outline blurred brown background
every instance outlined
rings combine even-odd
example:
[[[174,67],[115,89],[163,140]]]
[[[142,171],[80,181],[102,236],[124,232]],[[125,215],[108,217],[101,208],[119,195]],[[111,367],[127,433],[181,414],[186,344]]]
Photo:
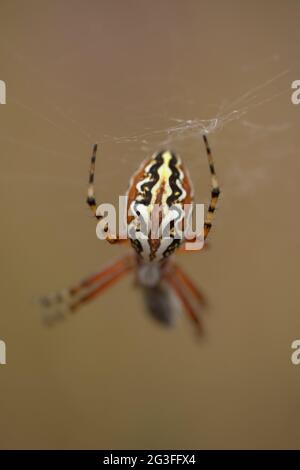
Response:
[[[0,367],[0,448],[299,448],[300,436],[300,366],[291,365],[291,342],[300,337],[299,286],[299,238],[298,195],[300,106],[291,105],[291,82],[300,78],[299,53],[299,1],[258,1],[132,0],[96,1],[1,1],[0,27],[0,78],[7,84],[7,104],[0,107],[1,203],[1,295],[0,338],[7,343],[7,365]],[[143,158],[166,143],[179,152],[192,173],[198,202],[209,200],[209,177],[200,132],[204,121],[218,117],[217,129],[209,136],[223,193],[210,241],[210,251],[180,256],[180,262],[207,294],[211,304],[205,319],[206,336],[199,346],[187,318],[182,315],[175,330],[165,331],[148,317],[130,276],[66,322],[50,330],[42,325],[36,299],[43,293],[69,285],[122,253],[124,249],[99,241],[95,235],[95,224],[84,202],[89,158],[93,141],[102,142],[96,180],[99,201],[114,202],[126,189],[130,177]],[[189,120],[199,124],[190,131]]]

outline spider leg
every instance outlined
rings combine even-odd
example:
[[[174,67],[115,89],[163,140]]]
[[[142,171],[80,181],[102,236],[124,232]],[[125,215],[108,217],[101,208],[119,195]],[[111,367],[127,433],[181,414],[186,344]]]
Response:
[[[123,268],[118,270],[112,274],[109,278],[103,279],[103,281],[98,284],[96,288],[93,289],[87,293],[81,296],[81,297],[70,304],[70,310],[75,311],[78,307],[87,302],[93,299],[97,296],[108,287],[113,284],[126,274],[133,269],[131,266],[124,266]]]
[[[217,203],[220,194],[220,190],[217,179],[215,169],[214,163],[210,147],[207,138],[205,134],[203,134],[203,139],[205,144],[208,161],[211,175],[211,198],[209,207],[205,218],[204,227],[204,240],[206,240],[212,225],[212,222]]]
[[[92,153],[90,167],[89,176],[89,180],[88,193],[86,202],[90,207],[93,214],[96,218],[100,218],[100,217],[96,215],[97,204],[96,202],[94,184],[95,169],[96,157],[97,149],[98,147],[96,143],[93,147],[93,151]]]
[[[186,291],[176,276],[172,274],[166,275],[165,279],[173,289],[178,297],[182,303],[184,307],[186,312],[196,327],[198,334],[203,334],[203,328],[199,318],[191,302],[190,302]]]
[[[68,289],[65,289],[53,295],[46,296],[41,299],[41,303],[44,308],[44,319],[47,324],[52,324],[65,318],[66,314],[74,311],[81,305],[94,298],[108,287],[117,281],[134,268],[134,259],[132,255],[125,255],[99,272],[87,277],[77,284],[76,284]]]
[[[76,285],[75,285],[69,289],[70,296],[73,296],[79,293],[83,289],[88,288],[92,285],[98,282],[103,280],[103,278],[111,276],[112,274],[125,267],[133,267],[133,257],[131,254],[127,254],[112,263],[111,263],[100,271],[85,278]]]
[[[211,150],[206,136],[207,135],[203,134],[203,138],[206,150],[211,177],[211,197],[209,206],[204,222],[204,241],[206,241],[208,235],[211,229],[213,220],[214,214],[220,193],[220,189],[218,183],[216,175],[214,163]],[[201,239],[201,234],[198,234],[194,239],[190,240],[190,243],[194,242],[199,236]],[[183,249],[186,249],[185,244]],[[190,250],[185,250],[188,251]]]
[[[89,206],[94,216],[98,220],[102,220],[103,216],[97,214],[97,204],[95,194],[94,180],[95,176],[95,171],[96,157],[98,146],[97,144],[94,144],[91,158],[89,174],[89,182],[86,202]],[[106,239],[109,242],[113,244],[127,242],[127,239],[117,237],[113,237],[109,234],[107,234]]]
[[[184,285],[197,302],[198,303],[202,306],[208,305],[207,304],[206,299],[202,293],[192,280],[183,270],[180,266],[174,263],[172,265],[172,274],[176,276],[179,282],[184,284]]]

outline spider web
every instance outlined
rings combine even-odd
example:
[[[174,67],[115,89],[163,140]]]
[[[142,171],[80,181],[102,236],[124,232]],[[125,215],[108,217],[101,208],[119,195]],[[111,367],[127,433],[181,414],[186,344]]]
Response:
[[[258,108],[263,110],[267,108],[270,103],[278,101],[283,94],[288,101],[290,89],[287,85],[287,77],[289,70],[285,69],[270,76],[260,70],[260,75],[266,76],[261,81],[254,83],[252,87],[237,97],[214,105],[215,111],[211,116],[199,117],[194,117],[197,106],[196,102],[170,94],[163,103],[156,103],[150,108],[140,113],[140,108],[134,103],[130,107],[130,115],[134,117],[132,127],[129,122],[124,123],[124,133],[117,134],[103,130],[91,129],[83,120],[79,122],[76,112],[71,109],[66,109],[57,102],[50,102],[45,99],[38,108],[13,95],[8,97],[8,103],[12,104],[16,110],[34,118],[43,126],[63,135],[65,141],[76,142],[83,148],[90,148],[96,142],[103,146],[122,146],[122,151],[115,152],[118,156],[117,165],[113,168],[114,172],[122,171],[125,166],[131,165],[132,156],[136,150],[145,156],[162,147],[180,148],[184,143],[184,150],[194,139],[199,140],[202,134],[219,134],[227,146],[229,141],[225,131],[229,130],[231,125],[239,124],[238,131],[245,134],[249,143],[286,131],[292,125],[288,122],[267,125],[251,120],[251,112]],[[33,137],[19,138],[5,131],[5,121],[0,139],[28,150],[35,150],[47,155],[54,155],[60,158],[79,158],[67,154],[60,149],[59,144],[49,146],[36,142]],[[237,192],[250,190],[253,185],[264,178],[262,167],[248,169],[246,185],[237,159],[233,166],[226,171],[225,178],[230,183],[234,182]],[[35,174],[17,174],[11,175],[3,173],[2,178],[22,178],[35,179]],[[83,184],[70,177],[67,182],[65,178],[63,184]],[[190,171],[195,169],[199,159],[189,162]],[[51,183],[51,176],[47,176],[46,182]],[[166,109],[164,113],[158,112],[162,107]],[[113,175],[105,174],[105,180]],[[136,162],[133,163],[132,170],[136,168]],[[86,92],[88,97],[92,102],[92,97]],[[41,74],[42,70],[35,71]],[[181,111],[186,108],[185,112]]]
[[[107,136],[98,142],[101,143],[113,142],[117,144],[121,144],[131,142],[139,142],[146,143],[155,136],[159,136],[162,145],[166,145],[177,140],[182,140],[200,136],[203,134],[210,134],[221,130],[231,122],[239,120],[251,110],[264,105],[271,101],[288,92],[286,88],[280,90],[268,96],[263,96],[263,92],[272,84],[278,81],[289,73],[289,70],[285,70],[271,78],[249,90],[228,104],[220,107],[220,110],[215,117],[204,119],[193,119],[171,118],[169,120],[171,125],[158,129],[148,129],[144,132],[130,135],[116,136]],[[285,129],[286,125],[283,126],[265,128],[268,130],[277,131]],[[244,124],[255,129],[260,127],[244,121]]]

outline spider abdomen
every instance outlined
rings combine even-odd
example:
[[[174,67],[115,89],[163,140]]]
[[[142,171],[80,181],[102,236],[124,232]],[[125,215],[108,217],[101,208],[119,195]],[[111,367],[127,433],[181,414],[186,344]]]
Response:
[[[135,173],[130,183],[128,194],[128,223],[130,224],[129,237],[135,250],[144,260],[151,261],[159,261],[163,259],[173,252],[180,244],[178,239],[172,239],[172,222],[174,218],[183,217],[184,211],[184,205],[192,202],[192,186],[188,175],[182,164],[181,159],[174,153],[169,150],[164,150],[153,155],[150,159],[143,163],[139,170]],[[165,236],[164,234],[166,227],[171,227],[171,236]],[[154,232],[148,233],[146,228],[151,225],[155,227]]]

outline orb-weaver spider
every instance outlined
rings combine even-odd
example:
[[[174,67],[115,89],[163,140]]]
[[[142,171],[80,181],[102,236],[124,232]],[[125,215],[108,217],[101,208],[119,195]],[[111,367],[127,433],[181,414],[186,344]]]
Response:
[[[198,331],[202,332],[202,325],[197,312],[197,307],[206,305],[204,297],[192,281],[177,264],[168,258],[178,248],[182,251],[181,243],[177,240],[166,240],[162,238],[157,241],[150,238],[141,242],[134,239],[129,239],[135,252],[127,254],[100,271],[84,279],[77,284],[52,296],[43,298],[42,302],[46,309],[45,319],[49,324],[64,317],[66,311],[74,312],[81,306],[97,296],[110,286],[130,272],[135,271],[137,284],[142,288],[146,304],[153,317],[167,325],[173,322],[174,315],[172,303],[173,292],[181,302],[186,312],[195,325]],[[182,206],[193,201],[193,193],[190,179],[179,157],[169,150],[165,150],[155,154],[143,164],[131,179],[128,191],[128,208],[136,201],[146,206],[150,214],[155,203],[164,203],[168,209],[174,202]],[[212,226],[212,221],[220,191],[217,180],[212,156],[207,137],[203,135],[211,176],[212,187],[210,204],[204,222],[204,242]],[[91,161],[87,202],[94,216],[99,220],[102,216],[98,216],[94,188],[94,180],[97,145],[94,145]],[[108,232],[106,238],[110,243],[120,243],[125,241],[117,236],[113,238]]]

